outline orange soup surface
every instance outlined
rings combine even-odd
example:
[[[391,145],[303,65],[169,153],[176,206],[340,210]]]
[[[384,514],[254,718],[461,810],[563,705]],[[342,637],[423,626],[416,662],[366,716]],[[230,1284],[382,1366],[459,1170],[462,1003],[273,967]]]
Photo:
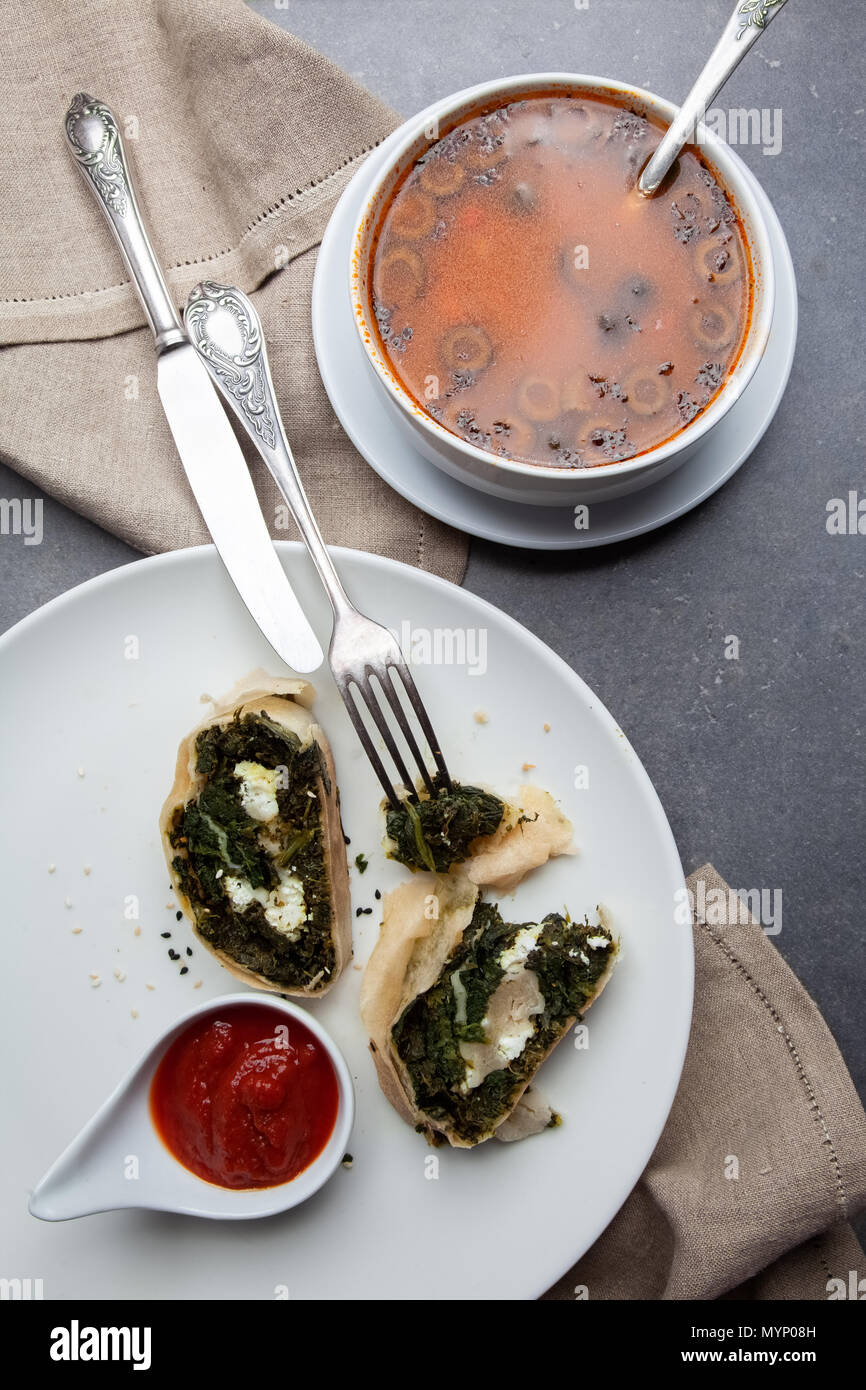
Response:
[[[420,157],[392,194],[374,239],[368,283],[381,349],[413,400],[447,429],[488,452],[540,465],[573,469],[624,461],[680,433],[713,400],[736,363],[747,331],[753,299],[749,252],[736,210],[696,149],[685,149],[658,195],[646,200],[635,191],[636,179],[664,131],[650,120],[602,97],[531,96],[485,112],[451,130]]]

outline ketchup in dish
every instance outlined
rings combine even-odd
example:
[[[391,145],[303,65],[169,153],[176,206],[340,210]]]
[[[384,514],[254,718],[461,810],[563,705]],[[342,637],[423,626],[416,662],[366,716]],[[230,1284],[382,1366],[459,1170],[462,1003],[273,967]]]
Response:
[[[159,1136],[176,1159],[201,1178],[226,1188],[243,1189],[278,1186],[295,1178],[318,1157],[332,1133],[338,1112],[338,1082],[326,1048],[306,1026],[279,1010],[260,1004],[240,1004],[196,1018],[172,1043],[157,1067],[150,1092],[151,1114]]]

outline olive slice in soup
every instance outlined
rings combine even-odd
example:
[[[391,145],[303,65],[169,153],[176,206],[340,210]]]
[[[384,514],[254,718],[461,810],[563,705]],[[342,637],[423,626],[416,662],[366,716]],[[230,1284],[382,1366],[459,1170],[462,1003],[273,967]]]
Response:
[[[480,371],[487,367],[492,359],[493,349],[489,338],[482,327],[472,324],[463,324],[451,328],[442,340],[440,350],[443,361],[452,371],[475,372]]]
[[[560,413],[560,393],[558,383],[553,379],[537,375],[532,375],[524,378],[519,385],[516,398],[518,407],[525,417],[533,422],[544,423],[554,420]]]
[[[410,247],[397,244],[389,248],[376,268],[376,289],[377,299],[386,306],[401,308],[413,302],[423,290],[426,278],[424,261],[418,252]]]
[[[732,311],[720,304],[698,304],[690,315],[690,325],[695,341],[703,348],[718,350],[728,346],[737,331],[737,325]]]
[[[406,191],[394,209],[393,218],[393,233],[407,240],[419,240],[433,230],[436,222],[436,208],[433,199],[419,188],[414,188]]]
[[[455,158],[434,154],[426,159],[420,170],[419,182],[424,191],[435,197],[446,197],[458,192],[466,177],[466,167]]]
[[[712,282],[733,283],[740,277],[740,269],[736,247],[716,241],[699,243],[695,257],[695,267],[700,278]]]
[[[645,369],[641,368],[634,371],[624,378],[623,389],[627,396],[629,411],[642,416],[651,416],[659,413],[671,404],[671,389],[666,379],[653,368]]]

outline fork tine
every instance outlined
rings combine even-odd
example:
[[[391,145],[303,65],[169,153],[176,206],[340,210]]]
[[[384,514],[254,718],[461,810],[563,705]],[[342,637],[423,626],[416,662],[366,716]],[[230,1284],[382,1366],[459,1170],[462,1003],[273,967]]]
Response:
[[[380,783],[391,806],[395,809],[399,809],[400,801],[393,783],[388,775],[373,743],[350,688],[350,682],[338,682],[338,688],[349,716],[370,763]]]
[[[376,667],[368,667],[363,683],[359,681],[357,685],[366,705],[367,709],[377,728],[393,760],[400,778],[410,796],[415,797],[415,785],[406,767],[402,756],[387,720],[385,712],[377,697],[370,680],[370,674],[375,674],[384,695],[386,688],[385,681]],[[403,715],[403,725],[407,721]]]
[[[395,662],[389,662],[388,667],[393,686],[393,672],[399,673],[406,694],[410,702],[431,750],[438,771],[446,787],[451,790],[452,782],[441,749],[425,707],[406,662],[403,660],[399,665]],[[412,744],[414,754],[425,771],[425,783],[432,792],[433,789],[426,774],[426,767],[418,752],[413,739]],[[406,722],[404,713],[402,719]]]
[[[410,751],[416,762],[427,790],[431,796],[435,795],[435,785],[424,758],[421,753],[414,733],[398,694],[393,677],[393,671],[398,668],[386,667],[387,678],[380,676],[380,682],[383,693],[389,704]]]

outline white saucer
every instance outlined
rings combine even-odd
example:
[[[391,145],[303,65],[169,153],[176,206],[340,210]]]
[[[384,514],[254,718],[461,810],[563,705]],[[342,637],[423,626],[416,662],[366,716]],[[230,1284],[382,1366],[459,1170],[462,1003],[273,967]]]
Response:
[[[403,126],[374,151],[344,191],[328,225],[318,257],[312,296],[312,326],[319,368],[332,406],[348,436],[373,469],[400,494],[437,519],[480,538],[529,549],[570,549],[604,545],[654,530],[693,508],[724,484],[750,456],[774,417],[790,375],[797,336],[797,288],[791,256],[782,228],[767,196],[747,167],[742,166],[756,193],[769,224],[776,276],[776,303],[774,320],[765,356],[741,398],[697,453],[673,474],[642,490],[612,501],[592,503],[588,530],[575,530],[573,507],[544,508],[499,499],[456,481],[421,455],[378,397],[352,318],[347,268],[353,227],[371,182],[402,133]]]

